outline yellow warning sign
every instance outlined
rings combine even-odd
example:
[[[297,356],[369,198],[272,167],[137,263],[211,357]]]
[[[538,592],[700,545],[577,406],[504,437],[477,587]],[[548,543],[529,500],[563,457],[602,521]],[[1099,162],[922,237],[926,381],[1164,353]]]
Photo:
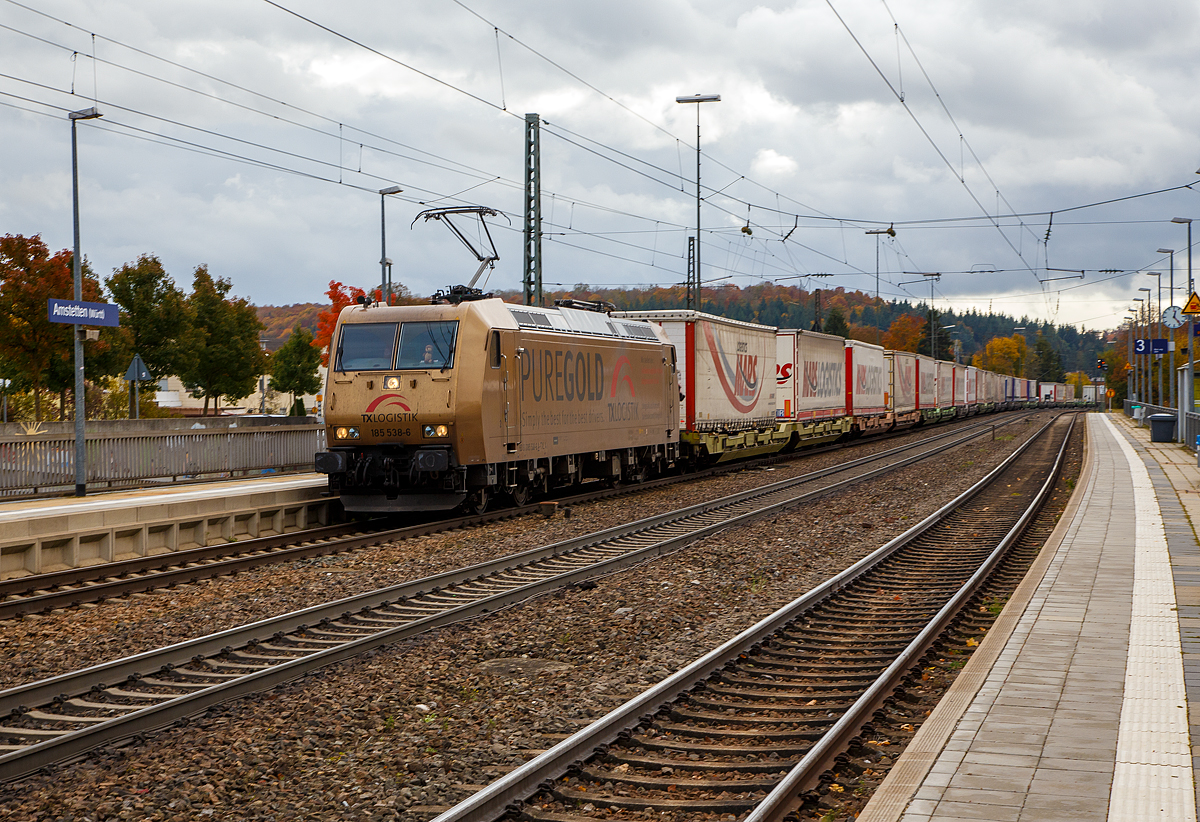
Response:
[[[1192,293],[1186,304],[1182,309],[1182,313],[1189,314],[1200,314],[1200,296],[1195,292]]]

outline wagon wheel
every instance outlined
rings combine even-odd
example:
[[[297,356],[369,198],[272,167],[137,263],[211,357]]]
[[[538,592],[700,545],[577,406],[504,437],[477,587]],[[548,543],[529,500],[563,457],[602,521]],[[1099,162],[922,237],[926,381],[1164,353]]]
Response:
[[[522,507],[528,504],[532,497],[532,489],[527,484],[518,484],[511,489],[510,494],[513,503],[518,507]]]
[[[644,482],[648,479],[650,472],[649,466],[643,462],[639,462],[629,475],[629,481],[635,484],[639,484]]]
[[[470,514],[481,514],[486,511],[491,501],[491,494],[488,488],[481,488],[469,496],[465,503],[466,508]]]

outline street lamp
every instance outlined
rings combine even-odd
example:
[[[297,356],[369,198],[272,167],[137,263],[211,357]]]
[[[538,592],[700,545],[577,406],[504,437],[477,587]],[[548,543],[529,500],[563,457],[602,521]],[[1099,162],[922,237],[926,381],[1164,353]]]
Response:
[[[1144,374],[1143,387],[1148,403],[1153,404],[1152,342],[1149,351],[1144,352],[1145,370]],[[1139,287],[1138,291],[1146,291],[1146,296],[1143,300],[1144,316],[1143,331],[1149,341],[1150,338],[1150,321],[1152,317],[1150,294],[1152,289],[1148,287]]]
[[[1188,353],[1188,365],[1186,375],[1186,387],[1184,395],[1180,397],[1180,404],[1188,412],[1194,412],[1194,378],[1195,364],[1193,346],[1193,321],[1191,315],[1185,315],[1187,332],[1185,336]],[[1191,230],[1192,218],[1180,217],[1174,217],[1170,222],[1187,225],[1188,277],[1188,295],[1189,299],[1194,290],[1192,275],[1192,251]],[[1179,425],[1179,431],[1184,432],[1184,425]]]
[[[696,103],[696,128],[697,132],[696,149],[696,217],[697,232],[695,240],[693,261],[695,280],[695,288],[694,307],[697,311],[702,309],[701,290],[700,238],[701,224],[701,181],[700,172],[701,154],[700,131],[700,103],[711,102],[720,102],[722,97],[718,94],[696,94],[688,96],[676,96],[676,102],[683,104]]]
[[[1155,322],[1154,340],[1162,338],[1161,273],[1159,272],[1145,272],[1148,276],[1152,276],[1156,277],[1158,284],[1158,303],[1157,318]],[[1158,400],[1160,405],[1163,404],[1164,393],[1163,388],[1163,367],[1164,363],[1161,354],[1158,360],[1159,367],[1158,372]],[[1152,365],[1155,360],[1152,343],[1150,355]]]
[[[390,278],[389,261],[386,254],[386,211],[385,206],[386,196],[400,193],[404,190],[399,186],[394,185],[380,190],[381,203],[381,298],[386,305],[389,300],[390,294]]]
[[[1136,383],[1138,387],[1138,398],[1140,402],[1146,403],[1145,395],[1146,389],[1144,372],[1142,368],[1142,354],[1136,353],[1136,344],[1135,346],[1135,357],[1137,358],[1135,368]],[[1143,332],[1142,327],[1144,298],[1140,297],[1134,297],[1133,300],[1140,304],[1134,308],[1136,315],[1136,320],[1135,325],[1137,338],[1139,341],[1143,339]]]
[[[84,496],[86,492],[86,466],[85,433],[86,405],[84,374],[83,327],[79,324],[73,324],[75,384],[75,452],[74,456],[75,480],[75,496]],[[76,121],[95,119],[102,116],[95,107],[68,113],[71,126],[72,181],[73,205],[73,229],[74,237],[73,260],[74,298],[76,302],[82,302],[82,282],[80,240]]]
[[[1126,382],[1126,392],[1127,398],[1131,401],[1136,400],[1136,371],[1133,367],[1134,359],[1133,341],[1135,332],[1134,328],[1134,324],[1136,316],[1134,313],[1127,313],[1124,318],[1128,325],[1127,336],[1127,362],[1131,368],[1125,372]],[[1132,312],[1133,308],[1128,310]]]

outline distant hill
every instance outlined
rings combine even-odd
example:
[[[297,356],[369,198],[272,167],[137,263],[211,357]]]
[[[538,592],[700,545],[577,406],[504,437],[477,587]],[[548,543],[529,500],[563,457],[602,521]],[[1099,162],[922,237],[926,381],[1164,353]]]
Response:
[[[266,330],[262,332],[267,341],[266,345],[269,351],[274,351],[281,347],[291,334],[294,327],[298,324],[312,333],[316,332],[319,313],[329,307],[327,304],[305,303],[286,306],[256,306],[258,319],[264,324]]]
[[[836,287],[812,292],[795,286],[761,284],[742,288],[726,285],[705,287],[703,294],[705,311],[729,318],[788,328],[811,329],[819,316],[827,319],[836,308],[848,324],[849,336],[872,343],[898,319],[907,316],[928,318],[928,303],[906,301],[877,301],[870,293]],[[983,350],[989,340],[1010,335],[1023,328],[1031,348],[1037,336],[1045,336],[1059,356],[1066,371],[1082,371],[1093,367],[1106,346],[1105,334],[1068,325],[1058,326],[1023,316],[1019,318],[992,312],[982,314],[972,309],[967,312],[942,311],[937,315],[941,325],[955,327],[941,342],[954,338],[960,342],[964,362]],[[552,305],[555,298],[572,298],[613,302],[620,310],[657,310],[683,307],[685,295],[681,287],[630,289],[602,288],[579,283],[571,289],[545,292],[545,305]],[[319,314],[329,304],[307,303],[288,306],[256,306],[259,319],[266,327],[267,349],[275,351],[286,341],[297,323],[315,334]],[[521,292],[499,291],[494,295],[517,305],[523,301]],[[404,301],[424,303],[427,298],[418,299],[402,288]]]

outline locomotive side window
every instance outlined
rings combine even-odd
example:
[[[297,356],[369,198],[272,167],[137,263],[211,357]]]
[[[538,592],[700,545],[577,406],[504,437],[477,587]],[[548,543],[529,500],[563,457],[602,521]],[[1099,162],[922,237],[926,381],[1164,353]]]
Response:
[[[379,370],[391,370],[397,330],[397,323],[364,323],[343,325],[337,353],[337,371]]]
[[[453,366],[458,321],[437,321],[435,322],[407,322],[402,324],[399,351],[396,365],[396,369],[421,369],[434,368],[445,369]]]
[[[490,364],[492,368],[501,368],[501,350],[500,335],[499,331],[493,330],[490,335]]]

